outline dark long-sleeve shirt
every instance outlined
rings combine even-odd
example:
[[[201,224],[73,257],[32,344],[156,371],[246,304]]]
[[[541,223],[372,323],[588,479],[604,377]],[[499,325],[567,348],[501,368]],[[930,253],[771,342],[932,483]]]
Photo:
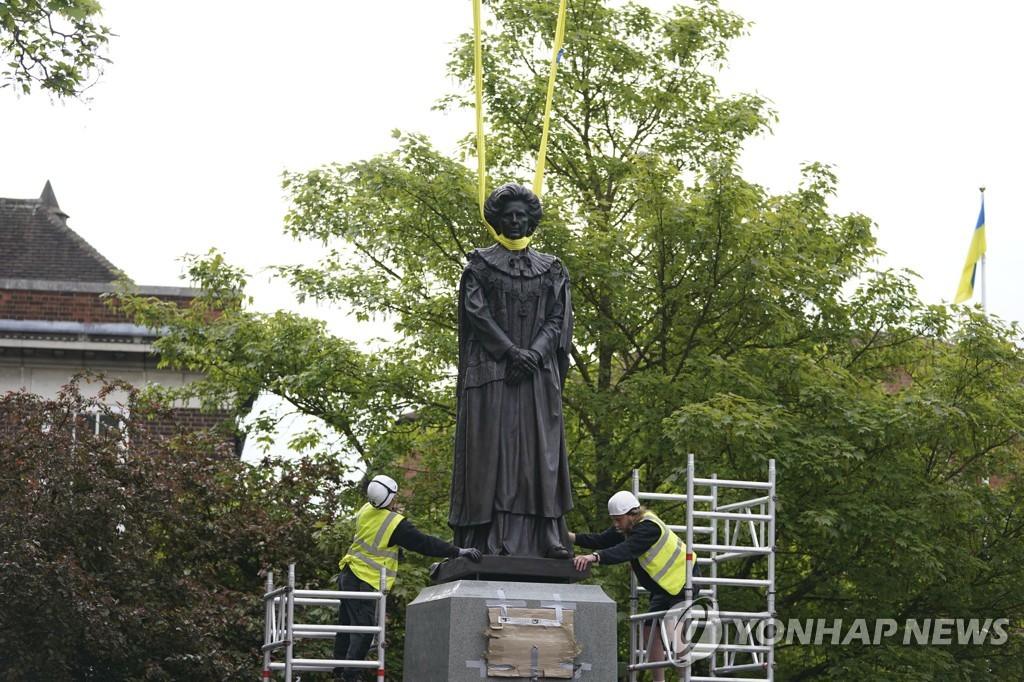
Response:
[[[435,537],[419,531],[412,522],[403,517],[392,533],[389,546],[398,546],[430,557],[449,558],[458,556],[459,548]]]
[[[669,594],[664,588],[660,587],[640,565],[638,558],[658,541],[661,531],[656,523],[646,519],[640,521],[626,537],[613,526],[599,533],[578,533],[575,537],[575,544],[586,549],[602,550],[597,553],[600,565],[630,562],[639,584],[652,594]]]

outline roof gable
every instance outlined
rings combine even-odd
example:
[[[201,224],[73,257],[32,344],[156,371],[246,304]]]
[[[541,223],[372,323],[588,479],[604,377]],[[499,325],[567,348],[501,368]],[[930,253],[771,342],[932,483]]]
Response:
[[[0,198],[0,279],[23,279],[74,282],[113,282],[120,276],[120,271],[66,224],[67,215],[60,208],[48,180],[39,199],[18,199]]]

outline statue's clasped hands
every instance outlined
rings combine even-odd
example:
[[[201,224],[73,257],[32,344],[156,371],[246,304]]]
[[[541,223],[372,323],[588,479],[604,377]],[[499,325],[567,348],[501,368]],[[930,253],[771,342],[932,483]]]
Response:
[[[540,364],[540,355],[536,351],[528,349],[523,349],[513,346],[507,353],[509,365],[506,372],[506,382],[510,385],[515,385],[536,372],[539,368]]]

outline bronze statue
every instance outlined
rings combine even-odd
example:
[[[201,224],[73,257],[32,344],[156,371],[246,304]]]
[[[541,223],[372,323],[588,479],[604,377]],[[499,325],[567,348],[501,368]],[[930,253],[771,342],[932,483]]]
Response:
[[[458,302],[459,366],[457,388],[457,421],[449,522],[454,530],[456,545],[477,548],[486,554],[542,557],[566,559],[570,557],[564,514],[572,508],[561,397],[569,361],[573,326],[568,273],[557,258],[531,249],[511,250],[499,243],[470,253],[461,279]],[[484,205],[485,220],[508,240],[531,236],[543,215],[539,198],[524,186],[509,182],[493,191]]]

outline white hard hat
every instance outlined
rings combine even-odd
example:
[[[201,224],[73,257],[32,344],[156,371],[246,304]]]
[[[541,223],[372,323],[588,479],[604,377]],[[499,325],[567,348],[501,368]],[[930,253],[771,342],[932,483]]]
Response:
[[[395,480],[385,475],[377,475],[368,484],[366,493],[369,501],[372,506],[379,509],[387,507],[392,502],[398,491],[398,485]]]
[[[631,492],[625,491],[616,492],[609,500],[608,505],[609,514],[613,516],[621,516],[641,506],[639,500]]]

